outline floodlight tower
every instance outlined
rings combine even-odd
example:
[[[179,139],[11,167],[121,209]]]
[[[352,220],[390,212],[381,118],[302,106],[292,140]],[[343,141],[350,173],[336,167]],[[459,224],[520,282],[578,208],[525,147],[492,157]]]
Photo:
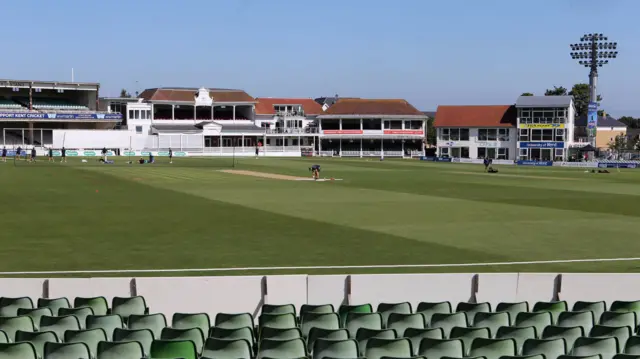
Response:
[[[609,63],[609,59],[613,59],[617,57],[617,42],[609,42],[607,37],[600,33],[584,34],[580,39],[580,43],[574,44],[570,44],[571,50],[570,54],[573,59],[577,59],[579,64],[590,69],[589,78],[589,98],[590,108],[593,103],[597,103],[597,90],[598,68]],[[593,131],[589,131],[590,142],[595,148],[595,127]]]

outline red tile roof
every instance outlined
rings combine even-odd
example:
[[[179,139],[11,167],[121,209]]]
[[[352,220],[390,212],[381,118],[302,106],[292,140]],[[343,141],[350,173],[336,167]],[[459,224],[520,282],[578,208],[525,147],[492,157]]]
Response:
[[[490,105],[488,106],[438,106],[435,118],[434,126],[437,127],[516,127],[517,112],[515,106],[511,105]]]
[[[138,96],[148,101],[169,102],[194,102],[196,93],[198,92],[198,89],[192,88],[154,88],[145,90]],[[215,103],[216,102],[255,102],[255,99],[253,98],[244,91],[240,90],[218,89],[210,89],[209,92]]]
[[[413,106],[405,100],[401,99],[350,99],[340,98],[337,102],[328,109],[324,114],[333,116],[340,115],[393,116],[419,116],[424,117],[423,113],[419,111]]]
[[[260,115],[275,115],[274,105],[299,105],[303,108],[305,115],[318,115],[323,113],[322,106],[313,99],[309,98],[256,98],[255,114]]]

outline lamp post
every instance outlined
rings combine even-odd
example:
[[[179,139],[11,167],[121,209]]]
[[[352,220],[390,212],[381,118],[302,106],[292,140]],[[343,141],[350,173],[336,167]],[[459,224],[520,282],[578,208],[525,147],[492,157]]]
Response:
[[[596,147],[595,139],[597,124],[597,90],[598,68],[609,63],[609,59],[616,58],[618,53],[617,48],[617,43],[608,41],[607,37],[600,33],[584,34],[580,39],[580,43],[570,44],[571,51],[570,54],[572,58],[578,60],[579,64],[590,69],[589,78],[589,113],[596,112],[595,119],[595,124],[590,115],[588,118],[588,129],[589,141],[592,146]]]

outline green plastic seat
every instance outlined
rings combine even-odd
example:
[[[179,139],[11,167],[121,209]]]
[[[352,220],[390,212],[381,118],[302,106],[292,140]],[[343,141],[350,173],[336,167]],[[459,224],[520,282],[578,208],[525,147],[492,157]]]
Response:
[[[383,322],[383,326],[386,327],[388,322],[388,319],[391,314],[412,314],[412,308],[410,302],[403,302],[399,303],[382,303],[378,304],[376,311],[382,315]]]
[[[503,356],[499,359],[547,359],[544,355],[540,354],[536,354],[538,355],[533,355],[525,356],[521,355],[511,356]]]
[[[74,300],[74,307],[89,307],[93,309],[94,315],[108,315],[108,303],[105,297],[100,296],[98,297],[76,297]]]
[[[203,358],[222,359],[251,359],[253,355],[250,343],[246,340],[240,339],[230,340],[214,338],[208,338],[205,343],[202,355]]]
[[[475,338],[472,342],[469,352],[469,357],[483,357],[487,359],[498,359],[503,356],[513,356],[517,355],[517,346],[515,340],[510,338],[502,339]]]
[[[495,312],[506,312],[510,314],[511,325],[514,325],[518,313],[523,312],[529,312],[529,306],[528,302],[501,302],[495,307]]]
[[[151,345],[154,339],[155,339],[153,333],[148,329],[134,329],[136,330],[128,329],[116,328],[113,333],[113,342],[124,342],[135,341],[141,344],[145,356],[148,356],[150,351]]]
[[[167,322],[164,314],[157,313],[155,314],[142,315],[132,314],[130,315],[127,327],[129,329],[147,329],[151,330],[154,335],[154,338],[160,338],[163,329],[167,326]],[[175,328],[178,329],[184,329],[182,328]]]
[[[287,340],[294,339],[303,338],[302,334],[299,328],[278,328],[264,327],[261,331],[261,341],[266,339],[277,340]]]
[[[447,302],[423,302],[419,303],[416,309],[416,313],[421,313],[424,315],[428,325],[430,325],[433,314],[452,314],[452,306],[450,302],[446,301]]]
[[[634,354],[617,354],[612,358],[615,359],[640,359],[640,355]]]
[[[34,324],[36,330],[38,330],[40,321],[40,317],[45,316],[52,316],[53,314],[51,308],[30,308],[32,309],[24,308],[18,308],[18,316],[27,316],[31,317]]]
[[[203,333],[208,333],[210,329],[211,325],[211,321],[209,315],[205,313],[175,313],[172,317],[172,327],[178,329],[200,328]]]
[[[426,357],[430,359],[439,359],[443,357],[461,358],[464,357],[465,351],[463,340],[457,339],[440,339],[424,338],[421,342],[418,351],[418,355]]]
[[[195,345],[197,353],[200,354],[203,349],[205,337],[203,332],[198,328],[181,329],[169,328],[163,328],[161,335],[161,340],[174,340],[183,341],[188,340],[192,341]]]
[[[67,316],[71,315],[76,317],[80,324],[81,329],[86,329],[86,318],[91,315],[94,315],[92,307],[78,307],[76,308],[61,308],[57,311],[59,316]]]
[[[29,342],[33,345],[36,352],[38,358],[41,358],[44,354],[44,346],[46,342],[60,342],[60,340],[55,333],[51,331],[39,332],[33,332],[17,331],[15,337],[15,342]]]
[[[261,314],[291,314],[296,315],[296,309],[294,305],[292,304],[284,304],[280,305],[268,304],[264,304],[261,309]]]
[[[461,312],[457,312],[459,313],[445,314],[436,313],[432,315],[430,327],[435,328],[439,327],[443,329],[445,336],[445,338],[449,338],[450,332],[453,327],[467,327],[467,319],[465,314]]]
[[[614,312],[632,312],[636,314],[636,325],[640,324],[639,320],[640,316],[640,300],[633,301],[616,301],[612,302],[609,311]]]
[[[47,342],[44,346],[44,359],[90,359],[92,358],[89,347],[83,343],[65,343]]]
[[[440,328],[428,328],[424,329],[414,328],[407,328],[404,332],[402,336],[408,339],[412,342],[412,347],[414,352],[413,355],[417,355],[422,339],[426,338],[435,339],[444,339],[444,331]]]
[[[258,319],[259,323],[259,333],[265,327],[278,328],[282,329],[293,328],[297,327],[297,320],[294,314],[288,313],[290,314],[265,314],[261,315]],[[259,338],[262,335],[258,334]]]
[[[396,331],[392,329],[376,329],[360,328],[355,335],[355,339],[358,343],[359,353],[360,356],[364,356],[368,341],[373,338],[392,339],[396,339],[397,335]]]
[[[391,313],[388,317],[386,327],[390,329],[394,329],[400,338],[403,336],[406,329],[411,328],[423,329],[427,327],[426,319],[422,313],[404,314],[406,313]]]
[[[595,324],[598,324],[602,313],[606,311],[606,303],[603,301],[590,302],[586,301],[578,301],[573,304],[572,311],[589,311],[593,312],[594,316]]]
[[[380,313],[369,313],[349,312],[347,316],[345,324],[345,328],[349,331],[351,338],[355,338],[356,333],[360,328],[375,329],[379,330],[383,329],[382,316]]]
[[[557,338],[553,339],[529,339],[525,341],[522,350],[522,355],[532,355],[543,354],[547,358],[555,358],[561,355],[564,355],[568,352],[569,348],[563,338]]]
[[[174,358],[191,359],[198,359],[197,351],[194,343],[189,340],[154,340],[152,343],[149,356],[151,358],[163,359],[165,358],[170,359]]]
[[[545,302],[541,301],[534,304],[532,312],[551,312],[553,320],[554,325],[557,321],[559,314],[562,312],[568,311],[568,306],[566,301],[555,301]]]
[[[615,337],[618,341],[620,349],[623,349],[628,340],[633,334],[630,327],[625,326],[621,327],[615,327],[600,325],[595,325],[589,333],[589,337]]]
[[[300,307],[300,317],[302,317],[307,313],[334,313],[335,309],[333,305],[331,304],[323,304],[317,305],[305,304]]]
[[[473,326],[481,328],[484,327],[489,329],[491,337],[495,337],[499,328],[506,326],[510,326],[511,322],[509,312],[479,312],[474,315],[473,321]]]
[[[572,347],[577,338],[587,335],[582,327],[564,327],[552,326],[548,326],[543,330],[542,337],[544,339],[554,339],[561,338],[565,340],[566,345],[567,349],[567,354]]]
[[[341,340],[317,339],[314,344],[313,351],[313,359],[342,358],[359,358],[358,343],[353,339]]]
[[[247,327],[234,329],[229,329],[216,327],[212,327],[209,332],[208,337],[226,340],[240,340],[238,339],[246,340],[250,345],[252,349],[256,341],[252,328]]]
[[[341,305],[338,309],[338,313],[340,318],[340,322],[341,328],[346,328],[346,321],[348,313],[373,313],[373,308],[371,304],[360,304],[358,305]]]
[[[21,342],[19,343],[0,343],[0,359],[38,359],[36,351],[32,343],[26,342]]]
[[[536,339],[537,335],[535,327],[531,326],[527,327],[513,327],[505,326],[500,328],[499,327],[495,336],[496,339],[501,339],[510,338],[515,339],[519,354],[521,352],[525,341],[529,339]]]
[[[50,308],[53,316],[58,316],[58,310],[61,308],[70,308],[71,306],[68,299],[65,297],[60,298],[55,298],[51,299],[45,298],[39,298],[37,302],[37,308]]]
[[[66,315],[64,316],[42,316],[40,319],[40,331],[53,331],[60,339],[64,338],[65,331],[70,330],[81,330],[80,324],[78,318],[72,315]]]
[[[637,328],[637,314],[634,312],[624,312],[622,311],[618,312],[606,311],[602,313],[599,323],[600,325],[613,326],[629,326],[635,332]]]
[[[136,296],[132,297],[113,297],[112,302],[112,307],[111,314],[116,314],[121,316],[126,323],[130,315],[142,315],[149,314],[149,309],[147,306],[145,298],[141,296]]]
[[[218,313],[215,318],[214,322],[214,326],[217,327],[229,329],[236,329],[246,327],[254,328],[254,321],[252,315],[248,313]]]
[[[145,356],[141,343],[135,341],[117,342],[111,342],[103,341],[99,343],[98,342],[96,359],[139,359]]]
[[[480,303],[476,303],[460,302],[456,307],[456,312],[460,312],[465,313],[467,320],[467,326],[473,325],[473,320],[476,313],[483,312],[492,312],[490,303],[486,302]]]
[[[624,348],[624,353],[627,354],[640,355],[640,336],[632,336],[627,340],[625,345]]]
[[[18,330],[31,332],[35,332],[35,327],[32,319],[28,316],[18,316],[14,317],[0,317],[0,328],[12,341],[15,337],[15,335]]]
[[[312,328],[316,328],[334,330],[340,328],[340,319],[337,313],[324,313],[308,312],[303,314],[300,318],[300,326],[302,333],[303,337],[308,337],[309,333]]]
[[[34,309],[33,301],[28,297],[19,297],[15,298],[5,297],[0,297],[0,316],[5,317],[13,317],[18,316],[18,309]]]
[[[97,328],[96,329],[84,330],[67,330],[64,335],[64,343],[85,343],[88,347],[93,358],[97,355],[97,351],[98,343],[102,341],[107,341],[107,336],[103,329]]]
[[[296,339],[282,340],[265,339],[261,341],[258,351],[256,359],[260,359],[264,357],[267,357],[283,359],[291,359],[302,358],[306,356],[307,352],[306,346],[304,341],[301,337]]]
[[[413,351],[411,341],[405,338],[392,339],[372,338],[367,343],[366,349],[365,351],[367,359],[381,359],[382,357],[411,358],[413,355]]]
[[[122,318],[118,315],[113,314],[111,315],[91,315],[86,318],[86,329],[91,329],[100,328],[104,330],[107,336],[107,341],[112,341],[113,333],[116,328],[124,328],[124,324]]]
[[[349,339],[349,332],[345,329],[324,329],[315,327],[311,329],[307,338],[307,346],[308,350],[312,350],[314,348],[314,344],[317,339],[338,340],[345,340]]]
[[[589,311],[582,311],[580,312],[563,312],[559,313],[557,320],[557,326],[566,327],[574,327],[579,326],[583,328],[585,333],[588,333],[594,325],[595,321],[593,312]]]
[[[491,334],[489,328],[463,327],[453,327],[450,334],[450,339],[459,339],[463,341],[465,348],[472,348],[472,342],[477,338],[491,339]]]
[[[546,326],[552,325],[553,321],[552,313],[548,312],[520,312],[516,318],[515,325],[521,327],[525,327],[532,326],[536,328],[536,334],[540,336]]]
[[[580,337],[575,342],[572,350],[571,351],[571,355],[578,356],[589,356],[599,354],[602,359],[610,359],[620,351],[617,339],[613,337],[600,338]]]
[[[7,334],[3,331],[0,331],[0,343],[10,343],[11,341]]]

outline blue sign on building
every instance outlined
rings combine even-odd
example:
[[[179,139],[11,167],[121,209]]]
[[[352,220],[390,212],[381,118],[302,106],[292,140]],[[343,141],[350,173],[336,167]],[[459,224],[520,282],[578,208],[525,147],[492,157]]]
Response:
[[[553,166],[553,162],[551,161],[544,161],[524,160],[518,160],[515,164],[522,166]]]
[[[520,142],[519,144],[520,148],[525,148],[546,149],[555,149],[564,148],[564,142]]]

